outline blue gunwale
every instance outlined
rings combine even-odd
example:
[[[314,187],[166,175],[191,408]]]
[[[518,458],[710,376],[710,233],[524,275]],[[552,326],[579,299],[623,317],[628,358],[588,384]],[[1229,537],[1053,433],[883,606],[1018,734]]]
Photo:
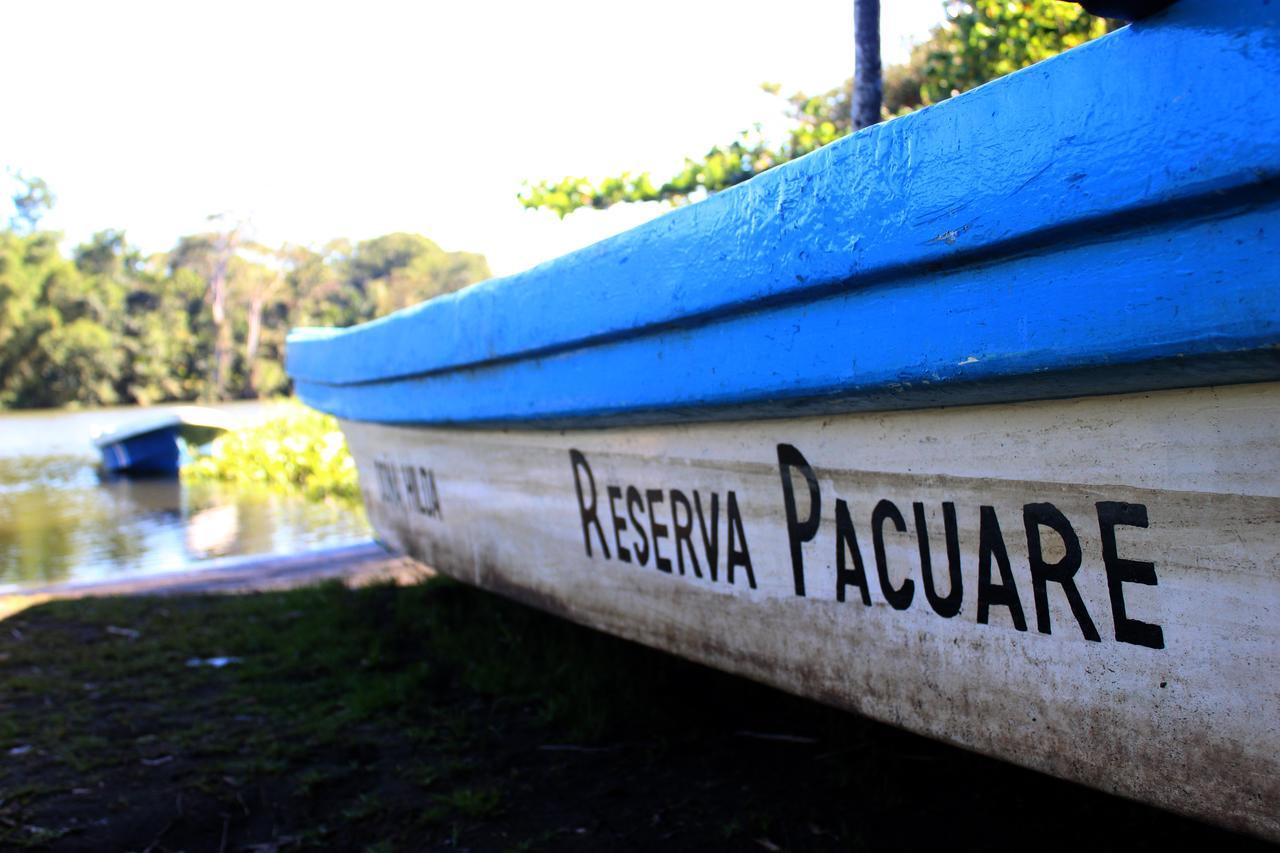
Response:
[[[296,330],[289,338],[288,367],[302,399],[314,406],[355,420],[450,424],[602,422],[752,416],[973,402],[1280,379],[1280,243],[1275,235],[1280,189],[1280,7],[1257,0],[1229,4],[1184,0],[1162,14],[934,107],[866,130],[728,191],[571,255],[348,330]]]

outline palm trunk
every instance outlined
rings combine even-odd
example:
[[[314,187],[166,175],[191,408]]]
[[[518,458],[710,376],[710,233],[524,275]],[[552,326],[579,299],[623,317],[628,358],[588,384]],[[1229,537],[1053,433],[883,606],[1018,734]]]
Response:
[[[883,94],[882,71],[880,49],[880,0],[854,0],[855,56],[854,88],[851,109],[852,129],[856,131],[879,122],[881,117]]]

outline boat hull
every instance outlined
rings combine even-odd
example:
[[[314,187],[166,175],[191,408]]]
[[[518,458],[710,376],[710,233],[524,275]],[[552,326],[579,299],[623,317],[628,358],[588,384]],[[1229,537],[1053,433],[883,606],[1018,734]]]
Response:
[[[570,255],[349,329],[300,329],[289,335],[289,372],[303,401],[344,421],[374,524],[387,542],[457,577],[641,642],[1066,778],[1280,840],[1280,454],[1274,429],[1280,414],[1280,100],[1280,3],[1182,0],[1158,15],[931,107],[863,130],[734,187]]]
[[[342,422],[360,474],[370,520],[386,543],[456,577],[603,630],[1006,760],[1271,838],[1280,838],[1280,493],[1280,382],[1075,399],[770,420],[554,431],[432,428]]]
[[[104,472],[113,475],[144,476],[177,476],[180,467],[181,453],[177,426],[170,426],[126,437],[99,446]]]

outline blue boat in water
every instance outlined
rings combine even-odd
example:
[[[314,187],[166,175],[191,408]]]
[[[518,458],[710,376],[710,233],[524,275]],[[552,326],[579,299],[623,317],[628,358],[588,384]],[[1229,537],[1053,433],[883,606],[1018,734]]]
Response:
[[[123,424],[99,432],[91,439],[101,454],[101,468],[107,475],[137,477],[176,476],[189,449],[207,444],[223,432],[233,428],[233,422],[216,411],[193,406],[183,406],[140,415]]]
[[[288,369],[304,402],[339,417],[357,463],[369,518],[384,542],[452,576],[610,632],[994,756],[1276,840],[1280,838],[1280,288],[1280,2],[1185,0],[1107,36],[927,109],[869,128],[703,201],[525,273],[471,287],[353,329],[299,329],[289,337]]]

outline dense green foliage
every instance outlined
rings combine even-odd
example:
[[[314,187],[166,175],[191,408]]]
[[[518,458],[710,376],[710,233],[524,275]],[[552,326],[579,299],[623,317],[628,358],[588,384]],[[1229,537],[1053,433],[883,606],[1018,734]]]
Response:
[[[1078,5],[1057,0],[947,0],[946,19],[925,42],[915,47],[907,64],[888,67],[884,73],[884,118],[888,119],[947,98],[1054,55],[1103,34],[1113,25],[1082,11]],[[767,139],[758,128],[744,131],[733,142],[713,147],[702,158],[687,158],[683,168],[665,181],[656,182],[651,174],[626,172],[594,182],[580,176],[527,184],[519,198],[526,208],[547,208],[561,217],[584,206],[601,210],[622,202],[665,201],[676,205],[739,184],[777,165],[798,158],[850,133],[850,105],[853,79],[816,97],[797,92],[787,99],[786,112],[792,124],[782,141]],[[764,89],[778,96],[781,87],[769,83]]]
[[[103,230],[65,256],[60,246],[61,234],[40,229],[40,218],[54,199],[42,180],[18,177],[22,187],[13,198],[16,214],[0,233],[0,409],[254,397],[286,393],[290,387],[282,365],[287,329],[301,325],[352,325],[489,277],[488,265],[481,255],[446,251],[421,235],[396,233],[357,243],[335,241],[319,249],[291,246],[268,248],[243,239],[236,226],[183,237],[172,251],[145,257],[128,244],[123,231]]]
[[[229,482],[238,484],[263,485],[282,490],[299,492],[312,499],[359,500],[359,491],[355,466],[335,419],[295,403],[285,404],[283,413],[259,425],[224,434],[181,471],[184,480]]]
[[[1079,5],[1058,0],[978,0],[970,3],[949,3],[946,23],[935,30],[930,40],[913,54],[911,65],[920,64],[920,99],[923,104],[935,103],[1055,55],[1106,33],[1114,24],[1084,12]]]

